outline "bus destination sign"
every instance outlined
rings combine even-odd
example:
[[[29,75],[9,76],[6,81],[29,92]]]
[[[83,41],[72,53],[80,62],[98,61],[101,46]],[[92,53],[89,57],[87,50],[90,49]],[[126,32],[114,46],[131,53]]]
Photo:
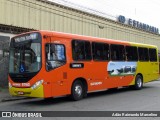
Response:
[[[29,34],[27,35],[14,38],[14,39],[16,43],[23,42],[30,40],[33,40],[38,38],[38,34],[36,33],[31,33],[33,34]]]

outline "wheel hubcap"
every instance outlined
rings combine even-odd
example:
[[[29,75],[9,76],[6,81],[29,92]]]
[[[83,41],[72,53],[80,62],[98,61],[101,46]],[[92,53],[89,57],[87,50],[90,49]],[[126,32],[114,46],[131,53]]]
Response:
[[[139,88],[142,86],[142,80],[139,78],[138,77],[137,84]]]
[[[77,96],[81,96],[82,92],[82,87],[79,85],[78,84],[75,88],[75,93]]]

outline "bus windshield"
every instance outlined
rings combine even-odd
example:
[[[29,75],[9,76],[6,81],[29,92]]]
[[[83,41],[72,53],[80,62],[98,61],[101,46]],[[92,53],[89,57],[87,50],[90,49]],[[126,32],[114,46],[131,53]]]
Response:
[[[10,65],[9,69],[9,73],[19,73],[17,74],[24,73],[29,73],[38,72],[40,70],[41,66],[41,47],[40,40],[38,40],[38,34],[33,35],[33,33],[31,34],[27,35],[17,38],[13,38],[10,45],[10,58],[9,65]]]

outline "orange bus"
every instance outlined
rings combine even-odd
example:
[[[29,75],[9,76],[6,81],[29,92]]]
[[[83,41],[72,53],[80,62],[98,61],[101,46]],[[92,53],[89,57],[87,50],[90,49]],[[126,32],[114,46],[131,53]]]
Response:
[[[126,86],[132,86],[136,89],[140,90],[143,86],[143,83],[149,82],[153,80],[157,80],[159,77],[159,65],[158,50],[156,46],[122,41],[108,39],[77,35],[70,34],[57,32],[45,31],[35,31],[33,32],[25,33],[14,37],[11,39],[10,48],[9,73],[9,91],[11,95],[18,96],[38,97],[45,98],[49,98],[57,96],[69,95],[75,100],[79,100],[87,96],[88,92]]]

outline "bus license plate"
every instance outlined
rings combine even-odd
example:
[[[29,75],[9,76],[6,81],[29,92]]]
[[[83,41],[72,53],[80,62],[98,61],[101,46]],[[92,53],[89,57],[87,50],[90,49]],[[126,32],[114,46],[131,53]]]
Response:
[[[24,95],[24,92],[22,91],[18,91],[18,95]]]

